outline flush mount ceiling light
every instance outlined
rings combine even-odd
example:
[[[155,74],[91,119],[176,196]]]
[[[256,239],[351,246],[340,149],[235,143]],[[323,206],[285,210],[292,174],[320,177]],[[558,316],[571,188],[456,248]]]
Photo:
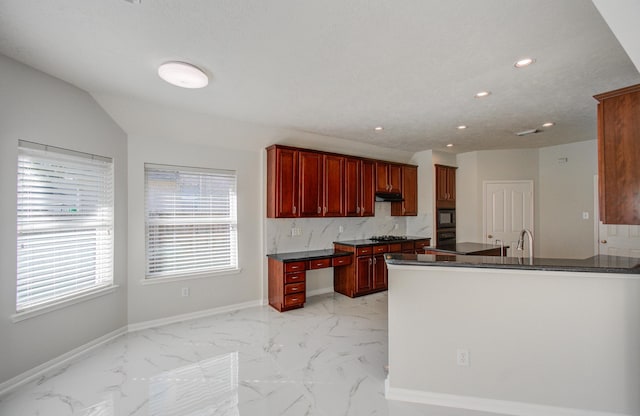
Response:
[[[462,130],[467,128],[467,126],[465,125],[460,125],[456,127],[458,128],[456,129]]]
[[[553,122],[547,122],[543,124],[542,123],[542,127],[550,127],[555,125],[555,123]]]
[[[527,67],[535,62],[535,59],[531,58],[523,58],[514,63],[514,67],[519,68]]]
[[[171,84],[180,87],[193,89],[198,88],[202,88],[208,85],[208,76],[200,69],[188,63],[175,61],[171,61],[162,64],[158,69],[158,74],[162,79]]]
[[[481,98],[489,96],[492,93],[489,91],[483,91],[476,93],[474,97],[477,98]]]
[[[445,146],[450,148],[454,146],[452,143],[450,143]]]
[[[377,126],[373,129],[376,131],[381,131],[385,128],[382,126]]]

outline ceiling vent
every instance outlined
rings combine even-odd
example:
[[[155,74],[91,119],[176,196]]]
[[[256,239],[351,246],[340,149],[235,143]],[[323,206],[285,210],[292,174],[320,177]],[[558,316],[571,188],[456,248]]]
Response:
[[[526,130],[514,133],[518,136],[524,136],[532,134],[540,133],[541,131],[537,129],[528,129],[530,130]]]

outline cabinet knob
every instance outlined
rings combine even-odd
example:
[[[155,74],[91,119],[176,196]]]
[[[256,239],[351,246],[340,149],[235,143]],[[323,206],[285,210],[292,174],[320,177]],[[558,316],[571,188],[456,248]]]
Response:
[[[602,244],[606,244],[607,242],[607,240],[602,240],[600,241]]]

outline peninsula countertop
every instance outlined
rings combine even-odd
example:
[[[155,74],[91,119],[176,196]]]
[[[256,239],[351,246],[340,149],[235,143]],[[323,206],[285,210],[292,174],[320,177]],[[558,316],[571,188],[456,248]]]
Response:
[[[470,242],[461,242],[453,244],[446,245],[442,245],[435,247],[430,247],[429,250],[432,251],[452,254],[467,255],[472,255],[477,254],[482,256],[483,252],[494,251],[498,249],[506,249],[510,247],[507,245],[503,246],[490,244]]]
[[[388,265],[407,265],[414,266],[484,268],[553,271],[585,272],[608,273],[640,274],[640,258],[623,257],[604,255],[598,255],[583,259],[543,258],[534,258],[531,262],[530,258],[514,257],[484,256],[456,255],[446,254],[446,255],[389,253],[385,255],[385,260]]]

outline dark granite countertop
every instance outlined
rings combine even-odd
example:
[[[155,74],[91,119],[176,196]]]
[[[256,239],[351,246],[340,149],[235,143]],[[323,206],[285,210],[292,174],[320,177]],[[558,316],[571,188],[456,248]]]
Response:
[[[341,241],[334,241],[334,244],[342,244],[348,246],[358,247],[360,246],[379,245],[399,243],[405,242],[409,242],[421,240],[429,240],[432,238],[428,237],[406,236],[408,238],[405,240],[381,241],[376,241],[368,239],[353,240]]]
[[[612,273],[640,274],[640,258],[636,258],[601,255],[594,256],[584,259],[535,258],[531,262],[529,258],[488,256],[455,255],[433,255],[423,254],[416,255],[410,254],[390,253],[384,255],[388,265],[405,265],[481,268],[553,271]]]
[[[282,253],[268,254],[267,257],[272,258],[276,260],[284,262],[303,261],[323,259],[328,258],[332,258],[344,256],[349,256],[353,254],[353,253],[331,249],[327,249],[323,250],[318,250],[295,252]]]
[[[435,251],[446,253],[458,254],[463,255],[472,255],[475,253],[490,250],[495,250],[501,247],[498,245],[486,244],[483,243],[465,242],[448,245],[443,245],[436,247],[430,248],[430,250]],[[505,244],[504,248],[509,248],[509,246]]]

